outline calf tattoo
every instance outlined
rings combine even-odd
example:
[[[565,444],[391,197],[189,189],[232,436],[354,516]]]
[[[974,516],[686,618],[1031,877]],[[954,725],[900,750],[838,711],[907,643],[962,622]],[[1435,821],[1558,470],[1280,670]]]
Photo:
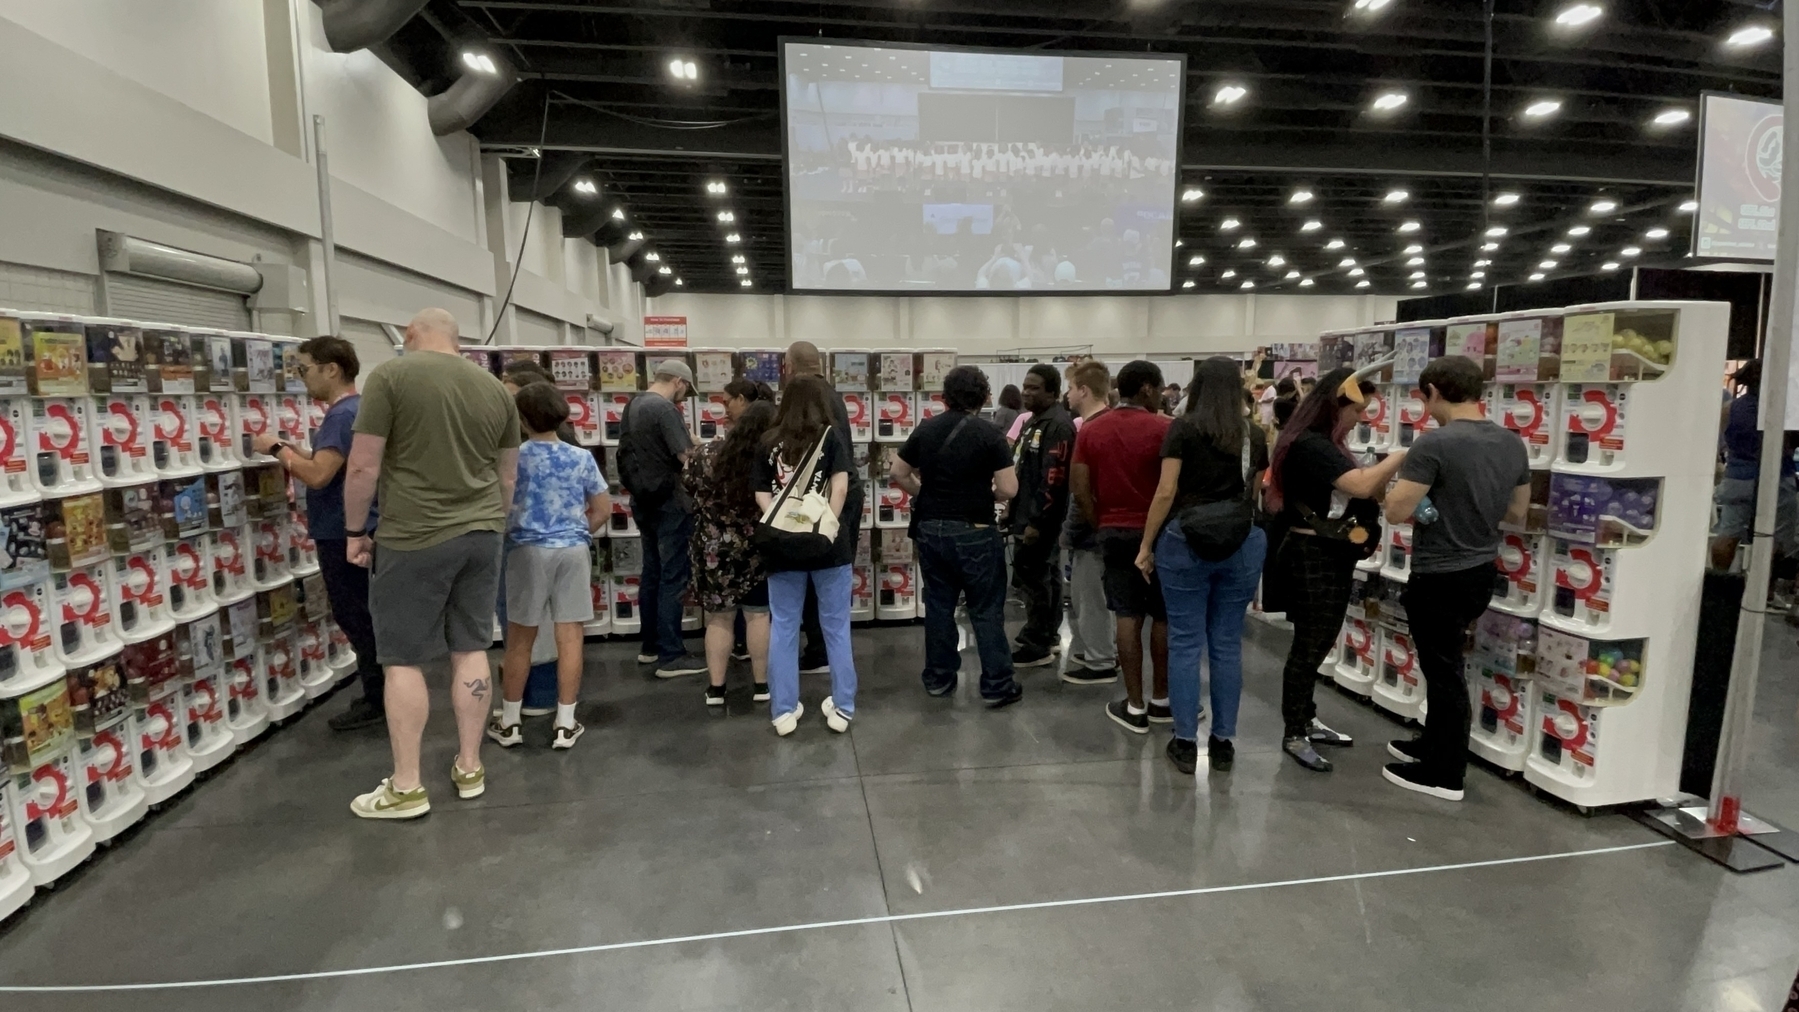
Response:
[[[471,695],[479,701],[484,701],[488,691],[488,678],[479,678],[463,682],[465,686],[469,690]]]

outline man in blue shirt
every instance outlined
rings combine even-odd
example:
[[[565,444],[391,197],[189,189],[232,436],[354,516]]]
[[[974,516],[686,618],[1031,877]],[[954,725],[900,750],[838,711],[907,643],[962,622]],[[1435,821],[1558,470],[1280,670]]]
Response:
[[[327,336],[304,341],[298,350],[301,373],[310,396],[329,405],[309,451],[266,434],[254,437],[255,450],[272,455],[306,487],[306,511],[309,533],[315,542],[332,614],[356,653],[363,695],[343,713],[327,721],[333,730],[348,730],[385,724],[383,671],[376,659],[376,646],[368,605],[369,569],[347,562],[344,502],[344,469],[353,437],[352,429],[361,399],[354,385],[360,367],[354,346],[342,338]],[[375,515],[371,508],[369,530],[375,527]]]

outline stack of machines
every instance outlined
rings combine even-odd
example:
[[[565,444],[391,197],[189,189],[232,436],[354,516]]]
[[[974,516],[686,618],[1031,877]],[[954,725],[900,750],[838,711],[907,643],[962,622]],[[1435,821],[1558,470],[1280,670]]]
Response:
[[[0,310],[0,918],[9,913],[266,729],[333,685],[355,665],[346,643],[332,654],[333,629],[302,507],[280,465],[253,452],[252,435],[270,431],[302,445],[323,408],[310,403],[298,375],[295,340],[127,321]]]
[[[1489,384],[1483,412],[1524,441],[1532,471],[1531,508],[1523,524],[1503,530],[1490,609],[1473,628],[1466,667],[1474,717],[1469,746],[1474,755],[1583,810],[1653,799],[1678,789],[1710,508],[1720,381],[1723,371],[1729,307],[1717,303],[1621,302],[1420,323],[1354,335],[1324,335],[1319,370],[1395,355],[1382,405],[1372,405],[1350,436],[1351,449],[1375,455],[1405,447],[1425,428],[1415,381],[1425,360],[1447,352],[1480,362]],[[1322,673],[1402,719],[1428,719],[1398,596],[1409,573],[1411,524],[1396,524],[1383,532],[1381,552],[1360,567],[1342,635]]]

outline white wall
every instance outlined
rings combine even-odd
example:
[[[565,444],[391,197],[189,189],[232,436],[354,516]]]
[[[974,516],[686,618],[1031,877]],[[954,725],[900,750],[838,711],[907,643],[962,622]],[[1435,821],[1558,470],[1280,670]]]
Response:
[[[1379,296],[1242,295],[1182,295],[1159,297],[1008,297],[924,298],[682,293],[648,300],[647,315],[686,315],[690,346],[782,347],[794,340],[807,340],[826,348],[947,347],[972,356],[1075,349],[1101,355],[1167,354],[1178,355],[1243,352],[1268,343],[1315,339],[1322,331],[1362,326],[1394,318],[1396,298]]]

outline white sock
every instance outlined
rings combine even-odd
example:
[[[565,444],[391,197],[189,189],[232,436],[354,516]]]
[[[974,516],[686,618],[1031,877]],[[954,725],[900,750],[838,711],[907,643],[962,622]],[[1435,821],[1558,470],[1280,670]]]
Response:
[[[522,698],[520,701],[502,701],[502,711],[501,722],[502,726],[510,726],[519,724],[521,719]]]
[[[575,704],[564,704],[558,703],[554,723],[554,727],[574,728],[576,724],[575,715]]]
[[[1134,715],[1144,714],[1147,710],[1143,707],[1140,707],[1130,704],[1127,699],[1127,713]]]
[[[1149,704],[1159,707],[1163,707],[1165,708],[1169,706],[1169,701],[1166,697],[1157,699],[1152,698]]]

